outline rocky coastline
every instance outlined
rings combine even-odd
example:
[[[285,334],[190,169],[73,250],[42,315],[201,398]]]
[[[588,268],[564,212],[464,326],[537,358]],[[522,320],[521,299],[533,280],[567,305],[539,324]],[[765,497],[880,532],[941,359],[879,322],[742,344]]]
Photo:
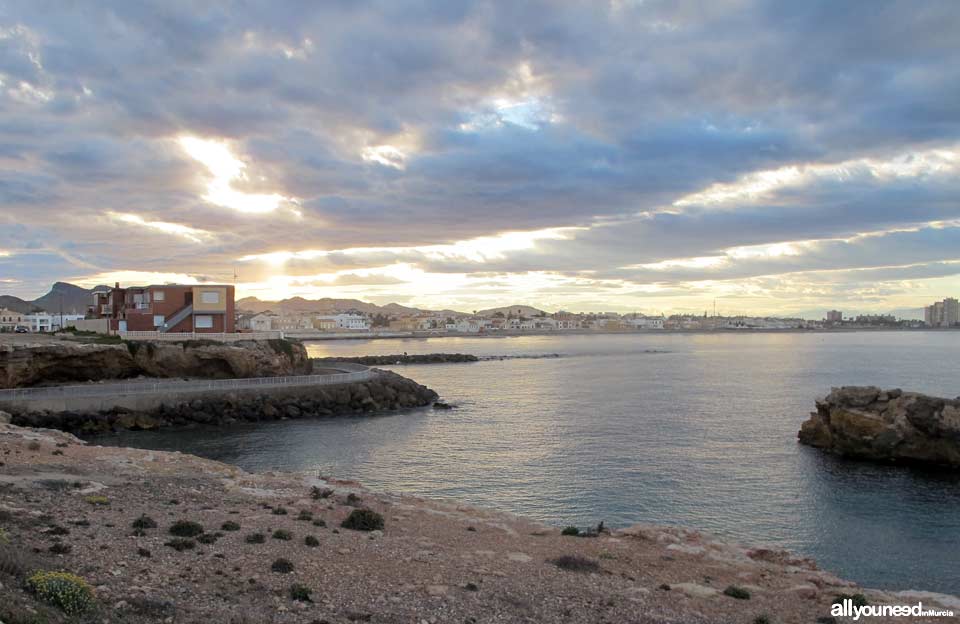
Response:
[[[799,442],[845,457],[891,463],[921,464],[955,469],[960,468],[960,399],[946,399],[898,389],[884,390],[877,387],[847,386],[833,389],[830,394],[816,402],[816,410],[802,425],[798,435]]]
[[[47,340],[24,344],[0,343],[0,388],[12,388],[86,381],[129,379],[138,377],[226,379],[308,374],[313,369],[303,343],[286,340],[244,341],[226,344],[200,340],[179,342],[152,342],[130,341],[104,344],[75,342],[70,340]]]
[[[311,358],[315,366],[322,366],[340,362],[354,363],[369,366],[400,365],[405,364],[432,364],[478,362],[481,358],[474,355],[458,353],[434,353],[432,354],[416,354],[412,355],[404,354],[378,355],[342,357]]]
[[[290,419],[321,418],[378,413],[430,405],[439,397],[436,392],[412,380],[389,371],[377,371],[377,375],[369,381],[333,385],[278,388],[266,392],[262,390],[209,393],[177,399],[174,395],[154,409],[136,410],[118,408],[102,411],[16,411],[5,418],[16,425],[56,429],[82,435],[92,435],[125,430],[149,430],[196,425],[223,426],[244,422],[265,422]]]
[[[497,622],[759,623],[802,624],[830,621],[831,604],[843,595],[877,605],[923,602],[926,607],[960,608],[957,598],[940,594],[870,590],[818,569],[814,562],[775,547],[743,546],[695,530],[648,525],[575,533],[502,513],[457,504],[366,490],[357,483],[309,474],[274,473],[251,474],[225,464],[176,453],[92,446],[64,432],[0,425],[0,622],[101,623],[191,622],[303,624]],[[37,581],[52,578],[70,586],[72,593],[39,592]],[[874,622],[896,622],[897,618],[870,618]],[[68,616],[64,605],[80,610]]]

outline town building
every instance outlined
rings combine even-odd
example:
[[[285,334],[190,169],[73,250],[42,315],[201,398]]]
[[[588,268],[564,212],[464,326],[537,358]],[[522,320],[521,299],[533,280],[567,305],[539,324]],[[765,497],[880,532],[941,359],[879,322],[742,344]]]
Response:
[[[942,301],[936,302],[930,306],[925,307],[924,312],[924,320],[926,325],[930,327],[950,327],[960,324],[960,302],[954,298],[947,298]]]
[[[342,313],[342,314],[316,316],[314,326],[316,328],[318,321],[323,326],[330,329],[336,329],[356,331],[368,331],[371,327],[369,319],[362,315]],[[323,323],[323,321],[332,322],[332,327],[327,323]]]
[[[13,331],[18,327],[24,326],[24,314],[4,308],[0,308],[0,331]]]
[[[830,323],[841,323],[843,320],[842,312],[838,310],[831,310],[827,312],[826,321]]]
[[[114,288],[93,293],[94,301],[89,310],[88,317],[109,319],[109,330],[121,332],[146,331],[164,333],[232,333],[236,332],[235,319],[235,290],[233,285],[179,285],[173,284],[123,288],[117,283]]]
[[[84,319],[86,315],[78,314],[53,314],[46,312],[39,312],[23,315],[22,325],[26,327],[32,332],[37,333],[58,331],[71,322]]]

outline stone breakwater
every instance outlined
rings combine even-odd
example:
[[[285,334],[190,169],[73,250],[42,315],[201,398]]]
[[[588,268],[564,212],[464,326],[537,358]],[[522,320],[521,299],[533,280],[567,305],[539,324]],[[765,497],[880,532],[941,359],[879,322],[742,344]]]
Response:
[[[182,377],[213,379],[243,378],[309,374],[312,367],[304,346],[300,343],[285,340],[247,341],[225,344],[202,341],[186,341],[182,343],[144,342],[135,341],[116,344],[85,344],[63,340],[53,341],[49,340],[32,344],[0,344],[0,389],[71,382],[127,379],[141,376],[161,378]]]
[[[222,426],[242,422],[260,422],[286,419],[317,418],[366,414],[425,406],[434,402],[439,397],[435,391],[390,371],[377,371],[377,376],[368,381],[335,385],[278,387],[267,390],[256,388],[184,395],[180,399],[173,395],[149,409],[134,409],[115,408],[103,411],[16,411],[9,415],[9,421],[17,425],[48,428],[88,435],[123,430],[150,430],[169,427],[196,425]]]
[[[406,354],[376,355],[348,357],[337,357],[311,358],[316,366],[324,366],[341,362],[355,363],[370,366],[378,366],[408,364],[460,363],[469,362],[476,362],[481,359],[474,355],[457,353],[434,353],[432,354],[420,354],[410,355]]]
[[[927,464],[956,468],[960,468],[960,399],[937,398],[917,393],[868,387],[849,386],[833,389],[830,394],[816,402],[817,409],[802,425],[798,434],[799,442],[843,456],[877,461]]]
[[[531,622],[664,624],[749,623],[808,624],[829,617],[832,602],[840,595],[856,595],[872,605],[917,603],[960,610],[957,598],[939,594],[864,589],[780,548],[738,545],[698,531],[646,525],[597,532],[581,538],[504,513],[457,504],[366,490],[356,483],[308,474],[277,473],[251,474],[229,465],[178,453],[96,447],[63,432],[0,425],[0,521],[5,529],[0,551],[0,620],[7,622],[78,622],[25,589],[25,580],[39,570],[58,570],[77,575],[92,588],[93,600],[81,621],[140,623],[152,622],[271,623],[288,624]],[[358,509],[367,509],[380,515],[382,526],[367,532],[346,521]],[[902,622],[904,618],[869,618],[875,623]]]

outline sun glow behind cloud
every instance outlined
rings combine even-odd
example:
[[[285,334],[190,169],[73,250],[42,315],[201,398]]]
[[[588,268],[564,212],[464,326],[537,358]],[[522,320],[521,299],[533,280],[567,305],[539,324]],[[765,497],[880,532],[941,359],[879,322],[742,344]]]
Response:
[[[209,232],[180,224],[155,221],[148,221],[136,214],[108,212],[108,216],[117,221],[156,230],[165,233],[181,237],[196,243],[200,243],[214,237]]]
[[[207,186],[207,192],[203,197],[206,201],[219,206],[233,209],[243,213],[267,213],[274,212],[282,202],[291,200],[277,193],[269,194],[244,193],[233,188],[233,183],[246,180],[246,164],[234,156],[226,144],[217,141],[187,136],[183,136],[178,139],[178,143],[190,157],[204,165],[208,170],[212,177]]]

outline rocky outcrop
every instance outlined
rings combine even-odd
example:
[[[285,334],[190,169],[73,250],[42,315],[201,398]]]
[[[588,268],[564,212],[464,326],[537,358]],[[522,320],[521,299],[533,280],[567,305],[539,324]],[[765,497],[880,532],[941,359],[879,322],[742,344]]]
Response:
[[[121,379],[143,376],[166,378],[185,377],[220,379],[305,374],[311,371],[312,365],[302,344],[284,340],[248,341],[226,344],[203,341],[169,342],[127,342],[116,344],[85,344],[63,340],[23,344],[0,344],[0,389],[69,382]]]
[[[480,360],[477,356],[469,354],[453,353],[435,353],[431,354],[420,354],[410,355],[406,354],[386,355],[374,355],[366,356],[314,358],[313,361],[320,366],[324,366],[341,362],[346,362],[372,366],[407,364],[461,363],[466,362],[476,362]]]
[[[135,411],[118,408],[99,412],[13,412],[12,423],[21,426],[51,428],[78,434],[96,434],[128,429],[147,430],[178,426],[199,425],[221,426],[241,422],[252,422],[329,417],[381,412],[429,405],[438,398],[434,391],[409,379],[388,371],[379,371],[377,376],[369,381],[332,385],[274,388],[266,392],[261,389],[203,394],[189,398],[173,398],[154,409]]]
[[[816,403],[817,410],[802,425],[798,434],[799,442],[844,456],[879,461],[928,464],[960,468],[960,399],[946,399],[915,393],[869,387],[848,386],[833,389],[829,395]]]

